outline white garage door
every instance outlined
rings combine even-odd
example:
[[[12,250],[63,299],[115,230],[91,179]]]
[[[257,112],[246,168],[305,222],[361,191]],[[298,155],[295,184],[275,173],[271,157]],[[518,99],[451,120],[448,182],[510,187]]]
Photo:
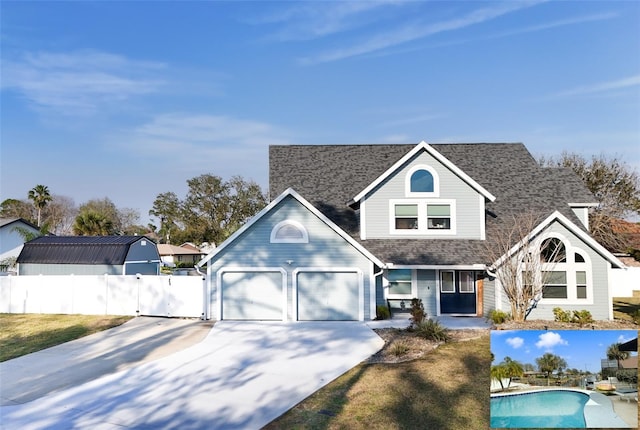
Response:
[[[298,320],[359,320],[360,312],[360,302],[359,298],[361,277],[358,272],[325,272],[304,271],[298,273],[296,278],[297,286],[297,302]]]
[[[237,272],[224,272],[221,277],[221,319],[230,320],[283,320],[283,274],[279,272],[262,271],[250,272]]]

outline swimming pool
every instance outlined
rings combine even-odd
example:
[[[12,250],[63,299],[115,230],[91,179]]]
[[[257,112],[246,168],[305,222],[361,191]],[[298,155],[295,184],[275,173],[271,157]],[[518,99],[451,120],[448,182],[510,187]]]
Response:
[[[491,398],[491,428],[586,428],[584,413],[584,407],[589,399],[589,395],[581,392],[566,390],[546,390],[508,395],[499,395]]]

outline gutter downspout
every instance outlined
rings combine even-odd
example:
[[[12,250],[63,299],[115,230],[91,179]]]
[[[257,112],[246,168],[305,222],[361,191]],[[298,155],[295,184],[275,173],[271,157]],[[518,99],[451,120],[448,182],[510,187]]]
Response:
[[[376,273],[375,272],[373,273],[374,285],[374,292],[375,292],[374,296],[376,296],[375,303],[375,307],[370,312],[370,314],[373,313],[375,314],[375,318],[377,318],[377,314],[376,310],[377,306],[377,277],[383,274],[384,272],[384,267],[380,267],[380,271]],[[384,300],[384,288],[382,288],[383,298]],[[371,314],[370,317],[371,319]]]

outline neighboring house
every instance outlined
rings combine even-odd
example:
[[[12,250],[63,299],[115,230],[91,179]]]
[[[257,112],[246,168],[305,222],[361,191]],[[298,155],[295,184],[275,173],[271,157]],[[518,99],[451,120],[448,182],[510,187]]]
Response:
[[[493,309],[509,310],[509,304],[497,280],[486,270],[494,261],[487,261],[485,247],[487,239],[503,230],[513,216],[534,210],[543,220],[531,234],[560,241],[565,248],[566,260],[552,267],[554,284],[545,287],[545,294],[531,314],[530,319],[553,319],[552,308],[559,306],[566,310],[588,309],[596,319],[613,319],[609,279],[610,270],[624,267],[621,262],[588,235],[588,208],[594,206],[594,198],[570,169],[541,167],[522,144],[422,144],[412,145],[299,145],[270,147],[270,195],[276,199],[198,264],[206,267],[210,302],[209,317],[223,319],[326,320],[374,320],[378,304],[409,307],[411,298],[421,298],[428,316],[485,316]]]
[[[170,266],[174,266],[178,264],[187,264],[194,265],[202,259],[206,254],[190,243],[186,243],[179,246],[167,244],[158,244],[158,251],[161,259],[164,264]]]
[[[101,275],[105,274],[116,275],[159,275],[160,257],[155,243],[144,236],[45,236],[26,242],[17,260],[18,266],[18,275]]]
[[[39,228],[35,225],[21,218],[0,218],[0,263],[5,260],[15,258],[19,255],[26,240],[23,232],[36,236],[40,234]],[[0,271],[4,271],[6,269],[0,266]]]

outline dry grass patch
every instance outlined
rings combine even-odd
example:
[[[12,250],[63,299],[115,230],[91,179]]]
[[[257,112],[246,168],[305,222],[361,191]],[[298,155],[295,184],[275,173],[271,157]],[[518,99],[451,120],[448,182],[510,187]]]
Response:
[[[613,298],[613,304],[614,318],[625,321],[634,322],[633,315],[640,311],[640,297],[625,297],[623,298]]]
[[[464,342],[458,341],[439,345],[421,358],[406,362],[390,364],[361,364],[314,394],[265,428],[269,430],[288,429],[413,429],[417,428],[485,430],[489,427],[489,370],[491,361],[489,347],[489,331],[483,331],[479,336]]]
[[[120,325],[134,317],[127,316],[62,315],[40,314],[0,314],[0,362],[41,350]]]

